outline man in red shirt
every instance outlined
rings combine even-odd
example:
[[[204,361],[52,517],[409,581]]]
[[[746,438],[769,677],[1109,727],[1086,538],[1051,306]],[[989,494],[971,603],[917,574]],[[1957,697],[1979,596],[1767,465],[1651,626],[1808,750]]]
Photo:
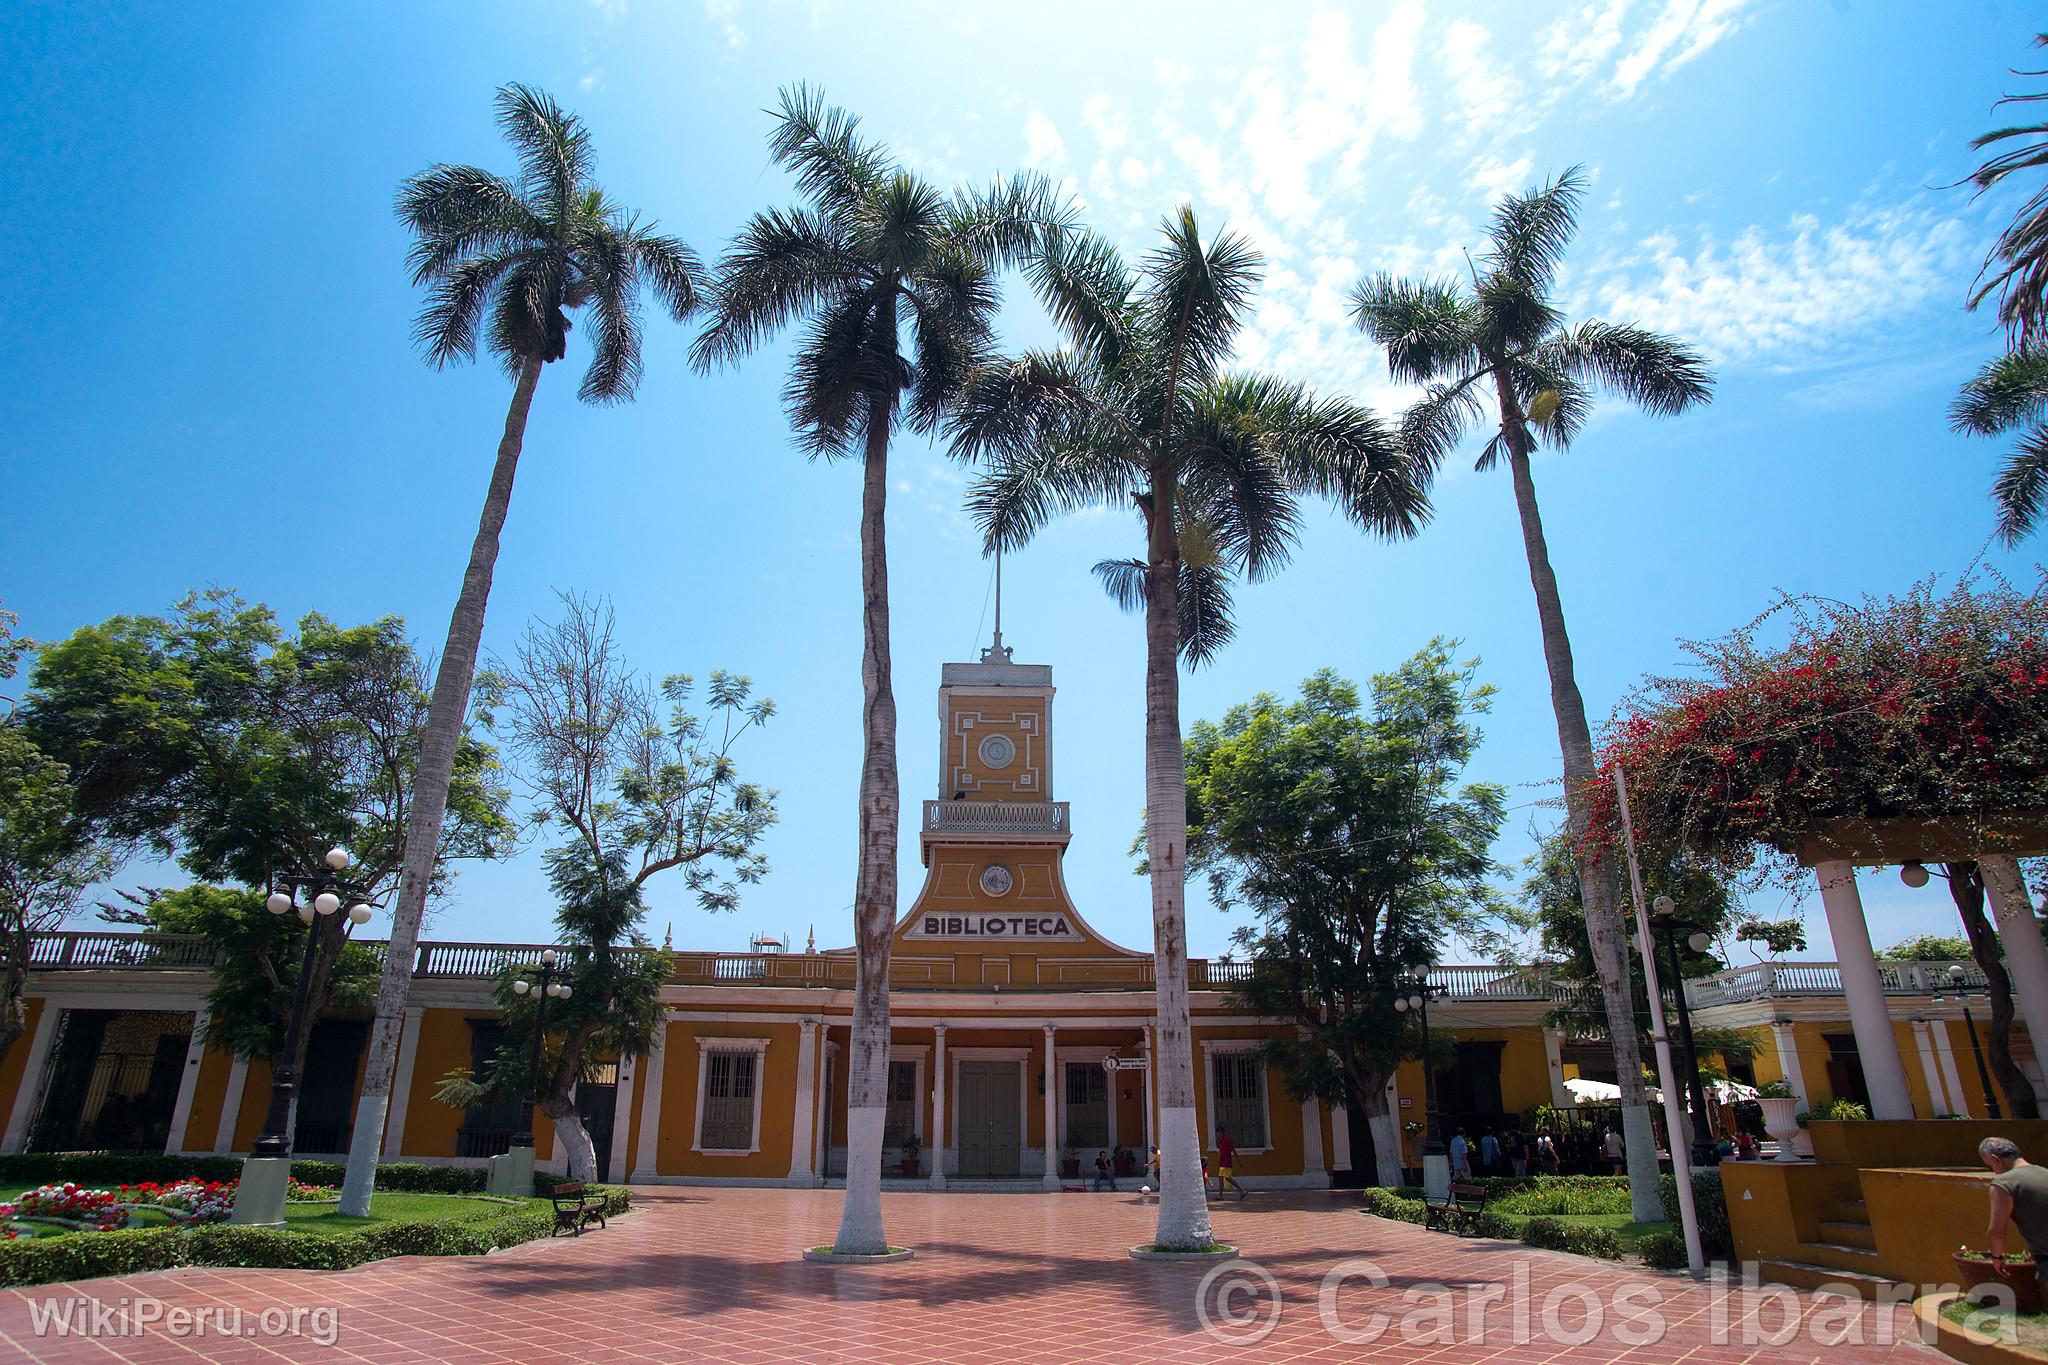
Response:
[[[1247,1197],[1247,1192],[1234,1176],[1233,1169],[1235,1165],[1236,1149],[1226,1129],[1219,1127],[1217,1131],[1218,1173],[1218,1197],[1222,1196],[1227,1190],[1235,1189],[1241,1201]]]

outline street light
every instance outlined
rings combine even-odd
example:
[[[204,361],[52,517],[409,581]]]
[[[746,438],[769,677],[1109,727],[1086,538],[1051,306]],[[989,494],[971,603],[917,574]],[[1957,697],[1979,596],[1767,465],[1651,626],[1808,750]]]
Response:
[[[1424,975],[1397,979],[1394,1006],[1397,1013],[1415,1012],[1418,1017],[1422,1043],[1422,1059],[1425,1083],[1425,1119],[1424,1180],[1426,1196],[1440,1200],[1449,1196],[1449,1170],[1448,1152],[1443,1138],[1430,1040],[1427,1006],[1431,997],[1446,994],[1449,987],[1430,983]]]
[[[1986,1099],[1987,1115],[1993,1121],[2001,1120],[2002,1115],[1985,1060],[1976,1027],[1969,1006],[1970,998],[1964,987],[1967,973],[1961,965],[1955,964],[1948,969],[1956,1003],[1962,1011],[1982,1089]],[[1930,1003],[1938,1009],[1944,1004],[1942,997],[1936,995]]]
[[[521,974],[512,983],[512,992],[521,997],[538,992],[538,1009],[531,1047],[527,1086],[523,1102],[522,1128],[512,1136],[511,1147],[526,1149],[523,1161],[526,1182],[530,1184],[532,1166],[533,1130],[534,1112],[540,1089],[540,1073],[549,999],[570,999],[573,988],[563,979],[569,969],[555,948],[542,950],[534,981]]]
[[[1718,1150],[1708,1122],[1703,1080],[1701,1076],[1675,937],[1677,918],[1675,902],[1668,896],[1658,896],[1653,901],[1653,923],[1662,934],[1671,966],[1671,986],[1676,1002],[1682,1049],[1692,1108],[1692,1166],[1696,1170],[1718,1165]],[[1696,953],[1703,953],[1712,943],[1710,936],[1696,929],[1688,938],[1688,946]]]
[[[270,1099],[262,1130],[244,1164],[229,1222],[242,1225],[282,1226],[284,1198],[290,1170],[293,1106],[299,1084],[297,1057],[307,1025],[308,997],[321,931],[316,925],[308,931],[283,1049],[274,1068]],[[341,875],[351,862],[347,849],[337,845],[326,852],[318,869],[302,873],[285,873],[275,877],[264,907],[278,917],[295,910],[306,924],[333,917],[347,904],[350,923],[361,926],[372,917],[367,903],[368,883]],[[306,903],[300,903],[300,893],[311,893]]]

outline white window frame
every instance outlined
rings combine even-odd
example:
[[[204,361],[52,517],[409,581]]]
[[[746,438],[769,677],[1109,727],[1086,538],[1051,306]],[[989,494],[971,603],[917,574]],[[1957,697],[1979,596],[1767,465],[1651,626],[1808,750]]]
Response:
[[[1227,1039],[1200,1043],[1204,1071],[1202,1091],[1202,1130],[1205,1136],[1205,1150],[1214,1148],[1216,1140],[1214,1121],[1214,1071],[1211,1062],[1211,1054],[1259,1053],[1263,1045],[1263,1039]],[[1263,1112],[1266,1145],[1256,1146],[1239,1145],[1235,1150],[1244,1156],[1272,1152],[1273,1126],[1271,1068],[1260,1058],[1258,1065],[1261,1104]]]
[[[770,1044],[769,1038],[747,1038],[698,1036],[696,1040],[699,1058],[692,1151],[705,1156],[749,1156],[760,1152],[762,1103],[765,1090],[765,1053]],[[706,1088],[709,1059],[715,1053],[751,1054],[754,1059],[753,1109],[750,1146],[746,1148],[706,1148],[703,1144],[703,1125],[706,1106]]]
[[[1100,1067],[1106,1058],[1119,1054],[1119,1049],[1111,1045],[1084,1045],[1072,1047],[1055,1046],[1056,1069],[1064,1086],[1066,1065],[1086,1063]],[[1105,1070],[1106,1090],[1105,1098],[1109,1149],[1112,1153],[1119,1147],[1118,1118],[1119,1096],[1114,1074]],[[1062,1146],[1066,1137],[1067,1105],[1063,1094],[1059,1105]],[[1084,1158],[1084,1176],[1092,1172]]]

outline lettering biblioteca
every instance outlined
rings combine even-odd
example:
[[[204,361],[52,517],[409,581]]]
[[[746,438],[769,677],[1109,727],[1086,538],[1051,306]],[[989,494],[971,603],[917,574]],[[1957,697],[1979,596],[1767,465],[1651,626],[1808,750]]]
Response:
[[[948,938],[1053,939],[1077,940],[1083,936],[1073,928],[1070,918],[1062,913],[1043,914],[1013,913],[1004,914],[982,913],[956,914],[930,913],[920,915],[909,936],[930,939]]]

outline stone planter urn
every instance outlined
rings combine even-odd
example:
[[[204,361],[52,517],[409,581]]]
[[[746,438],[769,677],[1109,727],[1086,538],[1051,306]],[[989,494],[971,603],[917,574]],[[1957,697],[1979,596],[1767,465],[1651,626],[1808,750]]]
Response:
[[[1779,1145],[1779,1159],[1793,1159],[1798,1153],[1798,1140],[1805,1135],[1795,1119],[1801,1104],[1795,1097],[1762,1098],[1757,1101],[1762,1109],[1766,1131]]]

